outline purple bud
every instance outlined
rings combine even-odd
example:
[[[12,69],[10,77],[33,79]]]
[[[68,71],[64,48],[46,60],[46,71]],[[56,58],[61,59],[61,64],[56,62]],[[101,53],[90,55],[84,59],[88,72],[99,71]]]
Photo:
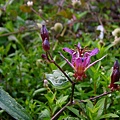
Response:
[[[119,64],[117,60],[116,60],[113,67],[113,71],[111,77],[111,82],[109,86],[107,87],[111,88],[112,91],[116,89],[118,89],[118,85],[114,83],[117,82],[118,82],[120,77]]]
[[[49,34],[47,29],[45,25],[42,25],[41,32],[40,33],[43,41],[47,38],[48,41],[49,39]]]
[[[118,69],[119,71],[119,64],[117,60],[116,60],[114,64],[113,69]]]
[[[46,39],[45,39],[42,44],[43,49],[46,51],[50,50],[50,45],[48,40]]]
[[[47,59],[47,56],[44,54],[43,54],[40,56],[44,59]]]
[[[44,87],[48,87],[48,82],[45,78],[44,83]]]

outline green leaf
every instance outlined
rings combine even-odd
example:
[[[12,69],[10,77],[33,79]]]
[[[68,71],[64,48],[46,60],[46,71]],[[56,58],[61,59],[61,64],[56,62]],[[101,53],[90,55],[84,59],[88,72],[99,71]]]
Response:
[[[44,120],[50,120],[50,112],[46,109],[42,111],[39,116],[39,120],[42,120],[44,117]]]
[[[67,109],[68,109],[76,115],[77,117],[82,119],[82,118],[79,113],[79,110],[78,110],[72,107],[68,106],[67,105]]]
[[[68,97],[68,95],[67,95],[63,97],[60,97],[56,102],[56,104],[60,106],[60,107],[64,104]]]
[[[3,87],[0,87],[0,108],[2,108],[4,110],[14,118],[18,120],[32,120],[32,118],[30,116],[21,105],[17,103],[15,99],[14,99],[6,92],[1,88]]]
[[[63,16],[65,18],[71,19],[72,17],[72,12],[68,9],[64,10],[62,10],[57,14]]]
[[[53,105],[53,102],[56,96],[56,93],[54,93],[50,91],[46,94],[45,95],[45,96],[51,105],[52,103]]]
[[[100,118],[100,119],[107,118],[113,118],[120,117],[118,115],[111,113],[107,113],[109,114],[102,115]]]
[[[14,26],[12,22],[13,21],[8,21],[5,25],[6,28],[11,31],[14,31],[13,25]]]
[[[88,110],[93,114],[97,113],[97,112],[99,108],[99,107],[92,108],[88,107]]]
[[[73,28],[75,33],[76,32],[77,32],[80,26],[80,23],[75,23],[77,24],[74,24]]]
[[[93,108],[94,107],[92,102],[90,100],[86,100],[87,104],[86,105],[87,109],[89,106],[89,108]]]
[[[81,13],[77,16],[79,20],[81,18],[82,18],[87,15],[88,11],[85,11]]]
[[[57,89],[64,89],[70,86],[71,85],[67,78],[66,78],[60,70],[53,70],[53,74],[46,74],[46,78],[52,83],[53,87],[55,87]]]
[[[99,107],[98,114],[98,116],[101,116],[103,112],[104,108],[105,98],[102,98],[104,99],[100,99],[96,104],[95,107]]]
[[[116,82],[114,83],[120,85],[120,82]]]
[[[42,88],[35,90],[33,94],[34,97],[36,94],[37,94],[47,90],[47,88]]]
[[[7,28],[1,27],[0,28],[0,33],[9,32],[9,30]]]

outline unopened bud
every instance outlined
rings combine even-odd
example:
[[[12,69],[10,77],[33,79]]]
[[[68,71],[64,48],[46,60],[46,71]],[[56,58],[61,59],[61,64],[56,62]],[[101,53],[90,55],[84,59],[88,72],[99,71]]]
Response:
[[[43,49],[46,51],[50,50],[50,45],[48,40],[47,39],[46,37],[42,44]]]
[[[48,86],[48,82],[45,78],[44,83],[44,87],[47,87]]]
[[[105,44],[103,40],[100,40],[99,43],[102,47],[104,44]]]
[[[44,54],[43,54],[40,56],[44,59],[47,59],[47,56]]]
[[[60,33],[63,28],[63,25],[60,23],[56,23],[54,26],[54,30],[59,33]]]
[[[112,43],[114,45],[119,45],[120,43],[120,37],[116,38],[115,39]]]
[[[49,40],[49,34],[47,29],[45,25],[42,25],[41,30],[41,34],[40,32],[43,42],[45,39]]]
[[[113,67],[113,71],[111,77],[111,82],[109,86],[107,87],[111,88],[112,91],[116,89],[118,89],[118,85],[114,83],[117,82],[118,82],[120,77],[119,64],[117,60],[116,60]]]
[[[112,33],[113,37],[114,36],[120,37],[120,28],[116,28]]]
[[[39,13],[42,14],[43,14],[43,13],[42,9],[39,9]]]
[[[80,7],[81,3],[81,1],[79,0],[72,0],[72,4],[74,8],[76,8]]]

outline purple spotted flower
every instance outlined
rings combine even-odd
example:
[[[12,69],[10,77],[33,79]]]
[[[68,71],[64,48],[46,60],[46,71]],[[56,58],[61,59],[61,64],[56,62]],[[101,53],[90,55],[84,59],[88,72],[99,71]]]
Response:
[[[117,60],[116,60],[113,67],[113,71],[111,77],[111,82],[109,86],[107,87],[111,88],[112,91],[116,89],[118,89],[119,86],[116,84],[114,83],[117,82],[118,82],[120,78],[119,64]]]
[[[77,43],[79,44],[75,47],[78,49],[75,50],[67,48],[63,48],[63,51],[68,52],[72,57],[71,62],[67,61],[69,60],[67,59],[60,53],[60,54],[67,62],[74,70],[75,72],[74,71],[74,76],[76,79],[77,80],[81,80],[86,77],[85,71],[96,63],[104,58],[105,56],[101,58],[90,64],[90,60],[92,56],[96,55],[96,54],[100,51],[96,48],[91,51],[88,50],[88,51],[84,48],[82,49],[80,45],[80,43]]]

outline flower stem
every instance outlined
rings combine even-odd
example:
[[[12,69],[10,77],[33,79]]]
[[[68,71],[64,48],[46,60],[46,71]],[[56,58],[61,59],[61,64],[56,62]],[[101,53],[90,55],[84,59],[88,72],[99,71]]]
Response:
[[[70,101],[72,105],[73,102],[73,98],[75,86],[75,82],[72,83],[72,89],[71,98]]]
[[[39,13],[34,9],[31,7],[31,10],[36,14],[39,16],[47,23],[47,22],[40,13]]]
[[[75,82],[72,87],[72,93],[70,102],[69,102],[55,114],[51,119],[52,120],[56,120],[59,115],[65,110],[67,106],[74,105],[78,103],[78,102],[81,103],[85,103],[87,99],[86,100],[82,100],[76,101],[73,102],[73,96],[75,84]],[[104,96],[112,93],[113,92],[115,91],[108,91],[110,92],[105,92],[97,96],[89,98],[89,100],[94,101],[96,99],[100,98]],[[71,101],[72,101],[72,102],[71,103]]]
[[[115,91],[108,91],[110,92],[105,92],[97,96],[89,98],[88,100],[94,101],[96,99],[100,98],[104,96],[112,93],[113,92]],[[86,102],[87,98],[86,100],[80,100],[77,102],[82,103]]]
[[[27,32],[31,32],[35,31],[40,30],[40,28],[30,29],[24,28],[23,30],[19,30],[14,32],[4,33],[6,34],[1,34],[0,37],[9,36],[10,35],[22,33]]]
[[[60,114],[65,110],[67,106],[71,105],[71,102],[69,102],[63,107],[61,107],[63,108],[59,110],[51,119],[52,120],[56,120],[57,118],[57,116],[58,118]]]

